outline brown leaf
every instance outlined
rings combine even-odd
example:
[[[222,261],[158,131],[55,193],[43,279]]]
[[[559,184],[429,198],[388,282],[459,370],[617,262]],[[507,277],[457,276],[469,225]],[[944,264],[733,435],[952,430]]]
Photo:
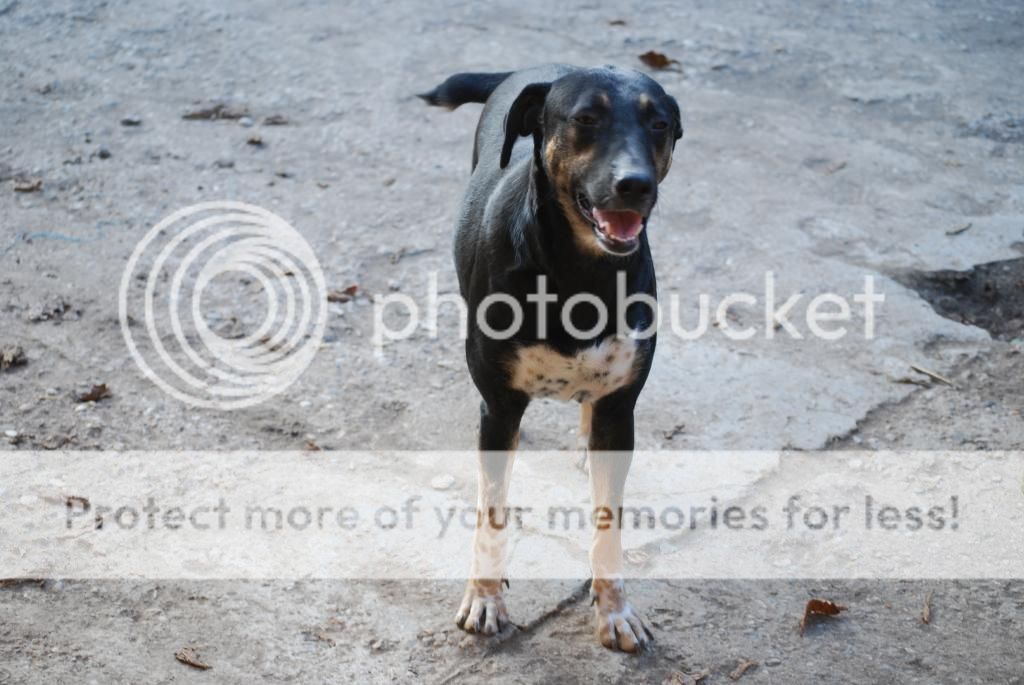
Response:
[[[679,61],[671,58],[662,53],[651,50],[639,56],[639,59],[646,65],[654,69],[666,69],[675,64],[677,65],[682,64]]]
[[[747,671],[758,666],[758,662],[750,660],[744,658],[740,661],[735,669],[729,673],[729,678],[735,681],[739,680]]]
[[[101,384],[95,385],[87,392],[79,395],[75,398],[79,402],[96,402],[112,396],[110,391],[106,384]]]
[[[41,586],[45,583],[45,579],[27,578],[20,577],[22,578],[0,578],[0,589],[11,588],[16,588],[31,585]]]
[[[710,671],[705,669],[697,673],[686,673],[676,670],[667,674],[663,680],[661,685],[699,685],[699,683],[710,675]]]
[[[307,451],[321,451],[322,449],[317,443],[312,440],[307,440],[304,445],[304,449]]]
[[[186,646],[175,652],[175,659],[182,663],[200,670],[210,670],[212,666],[202,661],[194,647]]]
[[[283,115],[277,114],[266,117],[263,121],[263,124],[269,126],[281,126],[290,124],[288,118]]]
[[[257,147],[264,147],[264,141],[260,135],[253,135],[247,139],[246,144]]]
[[[813,618],[822,616],[833,617],[838,615],[847,609],[846,606],[837,604],[827,600],[817,599],[811,599],[807,603],[803,617],[799,623],[801,637],[804,633],[806,628]]]
[[[931,604],[933,592],[929,592],[925,599],[922,611],[921,618],[921,622],[926,625],[930,624],[931,616]]]
[[[236,120],[248,115],[248,110],[243,107],[232,107],[222,103],[217,103],[212,106],[191,111],[184,114],[182,118],[186,120],[217,120],[221,119],[230,120]]]
[[[0,372],[13,367],[23,365],[27,363],[23,348],[17,345],[0,348]]]
[[[328,293],[327,298],[328,302],[337,303],[342,303],[347,302],[353,299],[359,289],[358,285],[353,284],[340,291],[332,291]]]
[[[43,182],[41,178],[32,178],[28,179],[20,179],[15,181],[14,186],[14,191],[24,193],[37,192],[41,190]]]

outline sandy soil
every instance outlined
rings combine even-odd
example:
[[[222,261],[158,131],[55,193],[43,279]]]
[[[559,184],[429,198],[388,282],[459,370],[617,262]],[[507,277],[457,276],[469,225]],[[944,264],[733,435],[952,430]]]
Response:
[[[697,343],[665,340],[638,412],[638,446],[647,449],[1021,449],[1024,445],[1020,256],[1024,253],[1024,95],[1016,81],[1024,62],[1024,11],[1014,2],[680,3],[560,6],[530,0],[489,7],[453,2],[344,8],[327,2],[0,2],[0,341],[0,349],[22,349],[0,373],[0,429],[12,449],[302,449],[309,441],[330,449],[471,449],[478,406],[457,338],[417,335],[373,356],[370,294],[422,291],[426,272],[438,271],[442,289],[452,290],[451,228],[468,167],[476,110],[429,111],[414,96],[454,71],[507,69],[544,61],[634,66],[650,48],[680,60],[682,69],[657,74],[682,105],[686,130],[651,230],[662,294],[755,289],[769,269],[793,292],[851,291],[870,273],[888,296],[875,341],[729,340],[713,333]],[[740,682],[1024,683],[1024,586],[1018,581],[642,581],[630,586],[657,629],[658,649],[637,659],[606,652],[594,640],[581,580],[512,582],[511,607],[524,629],[494,643],[464,636],[451,625],[461,581],[48,581],[0,586],[0,682],[278,681],[313,682],[661,682],[673,671],[711,671],[704,683],[723,683],[744,657],[760,662]],[[305,375],[278,399],[230,413],[193,409],[166,396],[140,374],[125,349],[117,317],[117,286],[138,238],[160,219],[186,204],[225,198],[253,202],[286,217],[314,246],[332,289],[358,283],[363,295],[331,306],[324,346]],[[529,449],[573,447],[576,408],[540,401],[527,414],[522,444]],[[852,606],[844,619],[800,638],[794,624],[811,596],[827,596]],[[248,110],[250,120],[185,120],[183,114],[214,102]],[[200,673],[174,660],[174,651],[195,644],[214,669]],[[452,463],[448,469],[463,496],[472,497],[473,463]],[[74,402],[76,391],[107,383],[113,396],[93,405]],[[585,477],[568,463],[549,477],[585,490]],[[414,487],[427,487],[431,476],[392,470],[384,472]],[[921,365],[955,381],[951,388],[909,370]],[[973,281],[949,275],[996,262]],[[935,619],[922,626],[920,608],[930,593]]]

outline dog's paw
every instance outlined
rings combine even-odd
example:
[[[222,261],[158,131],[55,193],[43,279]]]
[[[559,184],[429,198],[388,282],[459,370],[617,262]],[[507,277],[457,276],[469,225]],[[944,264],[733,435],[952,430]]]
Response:
[[[502,594],[502,581],[488,580],[476,580],[470,579],[459,609],[455,617],[456,626],[470,633],[481,633],[488,636],[500,633],[510,622],[508,612]]]
[[[653,646],[653,636],[639,613],[635,611],[626,599],[622,580],[594,580],[592,588],[592,595],[595,608],[595,618],[598,638],[602,645],[609,649],[632,653],[643,652]]]

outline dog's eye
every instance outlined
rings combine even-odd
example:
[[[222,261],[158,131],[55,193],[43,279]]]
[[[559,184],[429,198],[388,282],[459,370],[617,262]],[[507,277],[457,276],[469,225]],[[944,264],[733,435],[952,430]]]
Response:
[[[594,126],[598,123],[597,118],[591,115],[587,114],[580,114],[573,116],[573,121],[578,124],[584,126]]]
[[[651,128],[657,131],[663,131],[667,129],[669,125],[667,121],[659,120],[652,123]]]

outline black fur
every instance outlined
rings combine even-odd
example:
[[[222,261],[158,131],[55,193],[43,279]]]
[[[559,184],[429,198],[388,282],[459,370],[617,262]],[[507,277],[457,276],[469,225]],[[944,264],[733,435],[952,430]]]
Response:
[[[417,95],[430,105],[444,107],[452,111],[465,103],[485,103],[492,92],[513,72],[504,72],[500,73],[462,73],[451,76],[433,90]]]
[[[470,373],[482,396],[480,449],[487,450],[509,449],[530,397],[511,387],[507,364],[518,347],[544,343],[569,356],[617,333],[616,273],[624,272],[628,293],[656,294],[655,276],[646,231],[640,233],[635,251],[620,256],[582,249],[572,227],[559,196],[542,154],[544,145],[571,123],[580,103],[607,95],[606,116],[616,125],[576,128],[570,138],[587,144],[590,162],[575,181],[574,192],[582,193],[603,209],[634,209],[648,218],[656,200],[656,184],[667,171],[668,156],[682,132],[677,104],[652,80],[642,74],[610,68],[589,70],[561,65],[551,65],[508,74],[456,74],[422,98],[432,104],[455,107],[466,102],[486,102],[475,135],[473,171],[459,217],[455,245],[455,260],[461,292],[469,307],[469,336],[465,347]],[[632,383],[595,402],[592,448],[630,450],[633,444],[633,407],[649,372],[655,345],[654,336],[638,342],[640,363]],[[505,341],[485,336],[475,321],[482,299],[494,292],[508,293],[522,304],[526,317],[519,332]],[[559,306],[576,293],[592,293],[605,302],[610,315],[607,326],[591,339],[578,340],[562,327]],[[547,337],[540,339],[535,315],[537,304],[527,301],[541,275],[547,276],[548,290],[557,294],[560,303],[549,306]],[[654,180],[652,191],[640,198],[624,196],[614,190],[625,165],[627,172]],[[632,329],[644,328],[654,316],[647,306],[634,302],[625,317]],[[490,307],[487,320],[495,330],[511,324],[511,314],[505,306]],[[598,322],[591,307],[578,307],[572,313],[575,327],[586,330]],[[637,104],[643,97],[652,103],[644,114]]]

